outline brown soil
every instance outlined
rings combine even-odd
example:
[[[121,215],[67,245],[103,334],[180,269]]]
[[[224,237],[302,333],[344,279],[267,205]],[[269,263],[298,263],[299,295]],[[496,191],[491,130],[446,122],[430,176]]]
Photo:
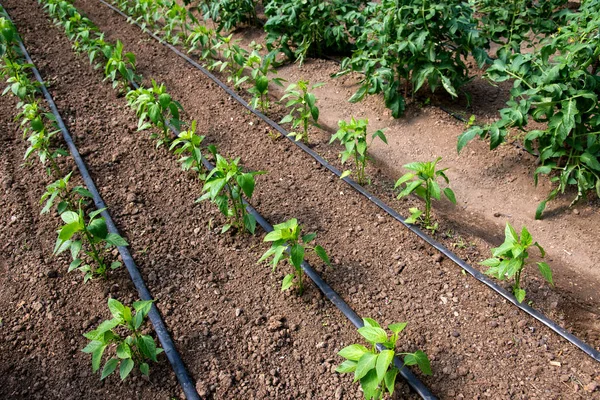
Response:
[[[157,151],[146,133],[137,133],[135,115],[83,58],[73,54],[63,32],[53,27],[37,3],[9,0],[5,4],[43,76],[52,83],[51,91],[116,221],[129,242],[135,259],[153,294],[201,395],[217,398],[362,398],[350,377],[331,373],[340,359],[335,354],[344,346],[360,339],[342,315],[311,286],[302,298],[279,290],[283,269],[273,274],[267,266],[255,262],[266,249],[260,237],[218,235],[223,219],[210,203],[193,204],[202,187],[193,177],[180,171],[177,162],[163,147]],[[384,323],[409,321],[401,347],[407,352],[422,348],[432,358],[433,376],[420,378],[441,398],[600,398],[598,391],[586,392],[600,382],[600,366],[587,356],[511,306],[429,248],[287,141],[270,139],[267,126],[249,114],[202,75],[94,0],[75,2],[105,32],[109,41],[121,40],[137,57],[140,74],[166,84],[173,97],[180,100],[190,117],[197,119],[207,142],[216,144],[223,155],[240,157],[247,168],[270,172],[259,177],[253,205],[273,224],[296,216],[309,232],[314,230],[334,261],[334,268],[322,270],[324,278],[360,315],[373,317]],[[91,372],[88,356],[78,351],[86,344],[81,334],[109,314],[104,305],[108,295],[130,302],[136,297],[123,270],[106,281],[83,285],[77,274],[66,275],[67,262],[49,258],[55,237],[57,218],[39,217],[38,199],[48,181],[36,166],[16,174],[25,146],[11,121],[15,103],[4,98],[0,103],[2,122],[9,133],[0,173],[7,195],[2,197],[3,215],[3,251],[3,289],[0,302],[3,311],[2,340],[2,397],[164,398],[180,395],[165,358],[152,370],[149,384],[139,379],[132,385],[111,376],[104,385]],[[564,298],[533,277],[528,277],[527,290],[536,301],[555,304],[555,316],[563,315]],[[585,326],[581,331],[593,345],[600,344],[597,331]],[[411,397],[405,384],[399,382],[397,398]],[[482,257],[477,248],[466,248],[463,256]],[[48,311],[63,330],[48,323]],[[58,278],[47,278],[48,269],[59,271]],[[23,223],[9,225],[13,215]]]

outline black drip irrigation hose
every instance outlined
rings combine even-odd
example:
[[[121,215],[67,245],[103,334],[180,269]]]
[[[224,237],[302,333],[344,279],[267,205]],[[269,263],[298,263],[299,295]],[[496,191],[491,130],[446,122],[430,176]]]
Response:
[[[600,363],[600,352],[562,327],[539,311],[526,304],[518,302],[514,296],[486,276],[478,270],[467,263],[442,244],[422,231],[414,225],[406,223],[404,218],[392,208],[349,177],[344,177],[343,181],[402,224],[427,243],[447,257],[479,281],[497,293],[506,300],[534,318],[594,359]],[[128,20],[190,64],[199,70],[239,103],[312,157],[324,167],[337,176],[341,177],[341,172],[313,150],[289,136],[288,132],[279,125],[259,111],[253,108],[242,98],[214,75],[190,57],[145,28],[117,8],[103,0],[98,0],[102,3]]]
[[[94,202],[97,209],[102,209],[107,207],[100,195],[94,182],[60,114],[52,97],[45,86],[42,78],[31,58],[22,41],[17,37],[18,44],[27,62],[32,65],[31,69],[38,82],[45,98],[55,117],[58,126],[88,190],[92,193]],[[176,349],[173,341],[155,304],[153,302],[148,316],[153,326],[161,345],[188,400],[201,400],[180,356]],[[128,271],[141,300],[153,300],[151,295],[127,247],[119,246],[117,248]],[[104,210],[101,214],[104,218],[109,232],[119,234],[118,230],[108,211]]]

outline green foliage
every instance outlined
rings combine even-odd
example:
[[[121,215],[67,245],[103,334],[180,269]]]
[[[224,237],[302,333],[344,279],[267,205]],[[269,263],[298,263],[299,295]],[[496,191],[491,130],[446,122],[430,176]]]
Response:
[[[209,67],[209,69],[216,69],[220,72],[227,72],[229,75],[227,79],[228,82],[232,82],[234,86],[238,86],[246,80],[243,77],[243,72],[246,66],[247,56],[248,52],[240,47],[238,46],[239,40],[233,40],[233,34],[219,39],[213,47],[214,51],[221,56],[222,60],[214,61]]]
[[[42,196],[40,200],[40,204],[46,202],[40,214],[48,213],[58,199],[56,210],[59,215],[68,209],[74,209],[71,199],[71,194],[68,185],[69,180],[73,172],[70,173],[47,186],[46,191]]]
[[[425,375],[432,375],[429,359],[423,351],[419,350],[413,353],[398,353],[396,349],[399,334],[406,327],[407,323],[398,323],[389,325],[388,329],[393,333],[389,335],[375,320],[368,318],[363,318],[364,326],[358,329],[359,334],[369,343],[370,347],[368,348],[360,344],[353,344],[342,349],[338,354],[347,360],[337,367],[336,372],[341,373],[354,373],[354,383],[359,380],[365,399],[382,399],[386,391],[391,395],[393,394],[396,378],[399,371],[393,362],[395,355],[404,355],[404,366],[417,365]],[[379,343],[383,348],[379,353],[377,349]]]
[[[567,10],[563,8],[567,4],[567,0],[546,0],[542,1],[524,0],[471,0],[471,4],[480,17],[480,23],[481,35],[493,42],[502,45],[496,53],[501,55],[505,52],[521,53],[521,43],[526,42],[530,46],[534,45],[531,38],[543,34],[554,33],[563,21]]]
[[[39,89],[39,82],[30,80],[29,75],[29,71],[33,65],[24,63],[22,59],[11,60],[10,58],[5,58],[1,66],[2,71],[1,75],[6,78],[7,86],[1,94],[4,95],[11,93],[22,101],[30,103],[34,101],[34,99]]]
[[[78,52],[87,52],[90,64],[97,68],[104,65],[105,80],[111,80],[114,89],[119,86],[124,90],[132,82],[139,81],[140,77],[135,72],[135,56],[131,53],[123,53],[123,44],[119,41],[114,45],[104,41],[104,34],[100,32],[93,22],[79,12],[76,7],[68,1],[62,0],[37,0],[44,4],[44,8],[53,18],[56,25],[63,27],[68,37],[73,43],[73,48]]]
[[[214,169],[207,175],[203,189],[204,194],[196,201],[201,201],[209,199],[217,205],[222,214],[230,219],[230,223],[225,225],[222,229],[222,233],[230,229],[232,226],[238,229],[238,232],[247,231],[254,235],[256,224],[255,217],[247,212],[243,198],[244,194],[250,200],[255,188],[255,175],[264,174],[262,171],[244,172],[239,165],[240,158],[229,161],[216,152],[214,145],[209,148],[216,160]]]
[[[114,88],[121,84],[123,89],[127,88],[130,82],[140,81],[140,77],[135,74],[135,67],[136,59],[134,54],[130,52],[123,53],[123,45],[121,41],[117,40],[115,47],[109,46],[104,46],[104,55],[107,61],[106,62],[104,72],[106,79],[111,79]],[[120,80],[117,73],[121,75]]]
[[[138,131],[146,130],[153,126],[157,128],[161,131],[161,135],[152,134],[150,138],[157,139],[157,147],[171,142],[171,137],[169,131],[169,124],[179,130],[181,128],[180,111],[183,109],[180,103],[174,100],[167,92],[164,84],[158,85],[153,79],[151,88],[138,87],[138,89],[132,90],[126,95],[129,105],[135,110],[138,117]]]
[[[185,131],[180,132],[177,138],[172,143],[169,150],[174,150],[174,154],[181,156],[179,160],[182,170],[186,171],[190,170],[195,171],[198,175],[199,179],[204,180],[205,178],[203,171],[204,170],[202,162],[201,144],[205,137],[196,134],[196,120],[193,120],[189,129]]]
[[[534,53],[506,55],[496,60],[486,73],[486,77],[495,82],[514,80],[513,88],[506,108],[500,110],[500,119],[487,125],[470,127],[459,138],[457,147],[459,151],[471,140],[477,136],[490,139],[490,148],[493,149],[505,141],[512,127],[526,132],[523,145],[530,151],[537,146],[541,165],[535,172],[534,177],[536,185],[540,174],[552,174],[551,181],[559,184],[539,205],[536,211],[536,219],[540,219],[548,201],[572,185],[577,187],[577,194],[572,204],[593,189],[600,198],[600,123],[598,99],[600,92],[600,77],[598,73],[600,62],[600,44],[598,40],[600,21],[600,2],[585,1],[579,13],[568,16],[568,24],[560,28],[559,33],[544,40],[541,48]],[[540,129],[525,131],[530,120],[544,125]]]
[[[97,277],[106,278],[108,269],[115,269],[121,266],[121,262],[115,261],[108,265],[105,258],[111,247],[128,246],[127,242],[119,235],[115,233],[109,233],[104,218],[98,216],[106,209],[101,209],[85,213],[85,199],[93,198],[91,193],[82,187],[76,187],[71,191],[70,200],[75,195],[81,196],[77,210],[72,209],[73,199],[64,203],[65,210],[60,215],[64,224],[58,232],[58,237],[52,254],[57,255],[69,250],[73,259],[67,272],[77,269],[84,273],[84,282]],[[59,204],[59,208],[64,207]]]
[[[440,201],[442,192],[449,201],[456,205],[456,199],[453,191],[448,186],[442,191],[437,181],[441,177],[449,185],[449,180],[445,173],[447,168],[437,170],[436,165],[442,159],[439,156],[434,162],[415,162],[404,165],[403,168],[413,171],[402,176],[395,184],[395,188],[405,185],[402,191],[398,194],[397,198],[399,199],[408,195],[414,193],[425,201],[425,214],[423,217],[423,222],[426,228],[435,232],[438,227],[438,223],[432,224],[430,215],[432,199]],[[411,208],[411,217],[406,219],[406,222],[413,224],[419,220],[423,213],[418,208]]]
[[[362,33],[356,40],[356,49],[351,57],[342,62],[341,71],[338,76],[354,71],[365,74],[358,91],[350,98],[350,102],[358,102],[367,95],[382,93],[387,107],[391,109],[392,115],[396,118],[403,114],[409,85],[412,85],[412,93],[416,93],[427,83],[430,91],[434,92],[440,86],[453,97],[457,97],[459,88],[470,80],[464,60],[469,55],[473,55],[481,67],[488,58],[482,47],[486,41],[479,37],[472,9],[465,3],[460,0],[452,0],[441,2],[426,0],[383,0],[378,3],[372,3],[363,11],[366,16],[366,24]],[[401,84],[404,80],[404,97],[400,92]]]
[[[223,30],[228,32],[237,27],[243,24],[252,25],[256,25],[257,21],[256,8],[258,2],[253,0],[206,0],[201,2],[200,7],[204,15],[204,19],[212,19],[217,25],[217,31],[221,32]]]
[[[199,51],[201,60],[216,59],[218,55],[216,50],[218,42],[218,36],[214,30],[203,25],[196,25],[186,40],[186,42],[189,47],[188,53],[195,51]]]
[[[254,50],[247,59],[245,67],[250,71],[250,79],[253,85],[248,91],[253,97],[249,104],[256,109],[260,108],[263,113],[267,112],[269,108],[269,99],[268,94],[269,82],[273,82],[279,86],[283,86],[282,82],[286,80],[278,78],[269,79],[269,74],[275,74],[278,72],[272,67],[274,55],[268,55],[262,58],[258,52],[259,51]],[[238,81],[238,85],[245,81],[247,77],[243,77]]]
[[[316,234],[312,233],[304,235],[301,234],[302,227],[298,224],[297,219],[293,218],[282,223],[273,226],[274,230],[268,233],[263,240],[266,242],[272,242],[272,246],[259,258],[259,263],[273,256],[271,263],[274,272],[280,261],[287,259],[294,268],[294,272],[285,276],[282,283],[282,291],[286,290],[295,285],[298,289],[300,295],[304,291],[302,265],[307,251],[313,251],[326,265],[331,266],[328,256],[322,246],[316,245],[314,247],[307,245],[316,239]]]
[[[23,137],[27,139],[30,144],[25,153],[24,158],[26,160],[35,152],[38,156],[40,161],[44,166],[48,161],[50,166],[47,171],[49,175],[53,174],[57,177],[62,176],[61,170],[55,160],[60,156],[66,156],[69,154],[63,149],[52,150],[51,139],[60,131],[48,129],[48,125],[54,122],[56,117],[51,113],[43,113],[36,99],[31,103],[21,102],[17,105],[22,111],[16,116],[16,120],[20,120],[20,125],[24,133]]]
[[[182,38],[184,41],[189,35],[192,25],[198,22],[192,13],[188,11],[185,7],[174,0],[171,0],[166,2],[162,12],[163,22],[164,20],[163,29],[166,40],[174,45],[178,44]]]
[[[368,153],[368,148],[370,145],[367,140],[367,133],[368,119],[362,119],[356,120],[353,116],[350,122],[340,121],[338,123],[340,129],[331,137],[330,143],[338,140],[341,144],[345,146],[345,150],[340,153],[342,165],[352,156],[355,164],[357,180],[359,184],[366,184],[365,169],[366,163],[369,158]],[[378,130],[371,136],[371,143],[377,137],[387,145],[387,139],[382,130]],[[342,174],[342,178],[350,174],[352,171],[346,171]]]
[[[514,277],[513,292],[518,302],[522,302],[525,298],[526,292],[521,286],[521,275],[529,257],[528,250],[531,246],[537,246],[543,258],[545,255],[545,251],[537,242],[533,242],[533,238],[525,227],[522,228],[520,237],[511,225],[507,222],[505,230],[505,240],[503,244],[496,248],[492,249],[492,257],[479,263],[490,268],[485,273],[501,280],[510,279]],[[553,285],[552,273],[547,263],[543,262],[537,262],[538,269],[546,281]]]
[[[0,7],[0,57],[5,57],[11,60],[15,60],[17,56],[21,54],[20,49],[17,43],[17,37],[18,35],[15,27],[12,23],[7,17],[4,9]]]
[[[356,19],[360,18],[359,9],[366,1],[360,0],[329,0],[325,1],[311,0],[270,0],[265,3],[265,13],[268,18],[264,28],[267,33],[266,41],[268,49],[283,53],[290,59],[299,61],[301,65],[305,58],[311,56],[320,56],[326,52],[345,52],[349,46],[350,35],[356,32]]]
[[[119,375],[121,380],[125,380],[136,365],[144,376],[149,376],[149,361],[158,362],[157,357],[164,350],[156,346],[153,337],[142,333],[143,324],[152,307],[152,300],[133,302],[134,314],[129,307],[112,298],[108,301],[108,306],[113,318],[102,322],[96,329],[83,334],[90,341],[82,351],[92,355],[92,371],[97,372],[100,368],[103,357],[107,349],[114,350],[114,355],[105,363],[101,373],[101,380],[103,380],[119,368]],[[123,337],[119,333],[124,331],[128,333]]]
[[[305,80],[301,80],[294,84],[290,84],[281,99],[281,101],[288,99],[286,106],[291,111],[279,123],[291,123],[293,131],[289,134],[297,140],[303,139],[305,143],[309,142],[308,137],[309,125],[318,126],[319,110],[316,105],[317,99],[312,92],[315,89],[324,85],[324,83],[318,83],[311,86],[309,81]],[[297,131],[298,126],[302,128],[302,131]]]

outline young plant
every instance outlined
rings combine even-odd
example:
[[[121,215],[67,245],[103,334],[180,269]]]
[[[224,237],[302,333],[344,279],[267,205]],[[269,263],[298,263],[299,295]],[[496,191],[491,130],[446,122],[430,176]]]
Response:
[[[366,400],[382,399],[386,391],[391,395],[393,394],[397,375],[399,370],[393,363],[395,355],[404,355],[404,366],[417,365],[424,375],[432,375],[429,359],[424,351],[418,350],[413,353],[399,353],[396,349],[399,333],[406,327],[407,323],[388,324],[388,329],[392,332],[391,337],[375,320],[368,318],[363,318],[364,326],[358,329],[359,334],[369,343],[370,347],[368,348],[360,344],[353,344],[342,349],[338,354],[347,360],[337,367],[336,372],[341,373],[354,373],[354,382],[359,381]],[[378,344],[383,348],[379,353],[377,348]]]
[[[138,125],[138,131],[149,129],[153,125],[161,131],[161,135],[152,134],[150,138],[157,139],[157,147],[170,143],[171,139],[169,131],[169,124],[173,126],[177,129],[181,128],[180,113],[183,109],[180,103],[172,99],[166,91],[164,84],[159,85],[152,79],[152,87],[147,89],[142,87],[135,90],[131,90],[126,96],[130,107],[136,110],[136,113],[139,118]]]
[[[231,82],[236,86],[240,84],[239,80],[243,81],[243,73],[246,63],[247,51],[238,46],[239,40],[233,40],[233,34],[229,35],[230,36],[220,38],[212,49],[216,52],[220,52],[223,59],[215,62],[210,65],[210,69],[217,69],[221,72],[227,71],[229,75],[226,81]]]
[[[258,21],[256,13],[256,7],[259,1],[251,0],[213,0],[201,2],[205,20],[211,19],[218,25],[217,29],[219,32],[224,31],[228,32],[242,24],[256,25]]]
[[[106,278],[109,267],[115,269],[121,266],[121,262],[115,261],[108,265],[106,259],[106,255],[111,247],[128,246],[127,242],[118,234],[109,232],[104,218],[98,216],[106,208],[93,211],[88,214],[84,213],[84,199],[92,197],[91,193],[82,187],[73,188],[73,192],[82,196],[78,204],[78,210],[74,211],[70,209],[63,211],[60,216],[64,224],[58,232],[58,237],[52,254],[58,255],[69,249],[73,260],[69,267],[68,272],[77,269],[84,273],[84,282],[97,277]]]
[[[136,59],[134,54],[130,52],[123,53],[123,43],[118,39],[115,46],[104,46],[104,55],[107,61],[106,62],[104,72],[106,79],[111,79],[113,88],[115,88],[121,84],[123,90],[128,87],[130,82],[136,82],[140,80],[139,77],[135,73],[135,67]]]
[[[130,307],[125,306],[117,300],[110,298],[107,303],[113,318],[103,322],[95,329],[83,335],[90,341],[82,351],[92,355],[92,369],[94,373],[98,371],[102,362],[103,355],[107,349],[115,349],[114,355],[105,363],[101,373],[102,381],[119,367],[119,373],[121,380],[125,380],[136,365],[144,376],[149,376],[149,361],[158,362],[157,355],[163,352],[162,348],[157,347],[155,341],[151,336],[143,334],[142,329],[145,320],[152,307],[152,300],[133,302],[134,314]],[[120,332],[126,332],[127,336],[120,336]]]
[[[2,95],[5,95],[10,92],[19,99],[24,102],[31,103],[33,102],[38,91],[39,85],[38,81],[31,81],[29,78],[28,71],[33,65],[23,63],[19,60],[13,61],[8,58],[4,60],[4,64],[2,67],[2,76],[8,76],[7,81],[8,86],[3,90]]]
[[[186,171],[191,170],[195,171],[198,175],[199,179],[204,180],[205,178],[203,171],[204,169],[202,162],[201,143],[205,137],[196,134],[196,128],[197,124],[196,120],[193,120],[189,129],[180,133],[170,146],[170,150],[174,150],[174,154],[181,156],[179,160],[181,164],[182,170]]]
[[[503,244],[496,248],[492,249],[492,258],[487,259],[479,264],[489,267],[485,274],[493,276],[501,280],[510,279],[514,277],[513,292],[518,302],[522,302],[526,294],[525,290],[521,288],[521,278],[523,269],[527,264],[527,260],[529,256],[528,249],[532,246],[536,246],[540,251],[541,257],[545,257],[545,251],[538,242],[533,242],[533,238],[525,227],[522,228],[520,237],[512,226],[507,222],[505,230],[505,240]],[[553,285],[552,273],[547,263],[543,262],[537,262],[538,268],[541,274],[547,282]]]
[[[448,168],[436,170],[436,165],[442,159],[439,156],[434,162],[415,162],[404,165],[403,168],[413,171],[402,176],[395,184],[395,189],[404,184],[404,189],[397,195],[398,200],[414,192],[417,196],[422,198],[425,202],[425,213],[422,219],[426,228],[431,230],[435,233],[438,227],[438,223],[432,224],[430,216],[432,199],[440,201],[442,192],[436,180],[441,176],[449,185],[449,180],[445,173]],[[407,218],[405,222],[413,224],[424,214],[417,208],[410,208],[411,217]],[[456,199],[453,191],[448,187],[442,190],[446,198],[454,204],[456,204]]]
[[[269,81],[268,73],[276,73],[276,70],[272,67],[273,59],[273,55],[268,55],[262,58],[258,52],[255,49],[248,58],[246,62],[246,66],[250,71],[250,76],[253,86],[247,90],[254,96],[249,105],[256,109],[260,108],[263,113],[267,112],[269,108],[269,99],[268,95]],[[270,80],[279,86],[283,86],[282,82],[286,80],[280,78],[274,78]],[[238,85],[246,79],[242,79],[238,83]]]
[[[297,140],[301,139],[308,144],[308,133],[310,124],[318,127],[319,110],[316,104],[317,99],[313,93],[308,92],[324,85],[324,83],[317,83],[311,86],[309,81],[301,80],[294,84],[290,84],[286,90],[281,100],[289,99],[286,104],[286,108],[290,108],[290,113],[283,118],[279,123],[291,123],[294,131],[289,134]],[[301,127],[302,131],[296,131],[298,127]]]
[[[40,200],[40,205],[45,201],[46,203],[42,209],[41,214],[47,213],[54,205],[57,199],[59,200],[57,206],[57,212],[59,215],[68,209],[72,209],[73,207],[71,199],[71,194],[68,187],[68,183],[72,173],[72,171],[64,177],[47,186],[46,191],[42,196]]]
[[[44,119],[48,119],[51,124],[55,119],[54,115],[50,113],[43,113],[39,106],[38,100],[34,100],[32,103],[20,102],[17,106],[21,108],[21,112],[16,116],[16,120],[21,120],[20,125],[23,130],[24,136],[30,144],[25,153],[24,158],[26,160],[35,152],[44,166],[48,161],[50,166],[47,170],[48,174],[58,177],[63,175],[56,161],[59,156],[66,156],[69,154],[63,149],[59,148],[55,150],[51,150],[51,140],[60,130],[49,130]]]
[[[214,146],[210,146],[209,148],[216,160],[215,167],[207,176],[203,188],[204,195],[200,197],[197,201],[201,201],[209,199],[217,205],[222,214],[229,218],[231,222],[222,227],[221,233],[225,232],[233,226],[240,232],[244,230],[254,234],[256,226],[256,222],[255,217],[248,213],[242,196],[245,195],[249,200],[252,197],[255,186],[255,176],[266,173],[262,171],[244,172],[239,165],[240,157],[230,161],[216,153]]]
[[[366,184],[365,169],[367,161],[370,157],[368,155],[368,148],[370,145],[367,140],[367,133],[368,119],[362,119],[356,120],[353,116],[350,122],[342,121],[338,123],[340,129],[331,137],[330,144],[339,139],[341,144],[345,146],[345,150],[340,153],[342,165],[352,156],[356,167],[356,173],[358,184]],[[387,145],[387,139],[382,130],[378,130],[371,136],[371,143],[377,137]],[[342,178],[351,174],[351,171],[346,171],[342,174]]]
[[[200,51],[200,57],[202,60],[213,59],[213,60],[217,58],[217,52],[215,48],[218,42],[216,31],[203,25],[196,25],[186,40],[189,47],[188,53],[195,51]]]
[[[301,235],[302,226],[298,225],[297,219],[293,218],[280,224],[272,226],[274,230],[266,235],[264,239],[265,242],[272,242],[271,248],[264,253],[257,263],[259,263],[273,256],[271,262],[274,272],[280,261],[287,259],[289,263],[293,266],[294,272],[285,276],[283,280],[281,290],[284,291],[290,288],[294,285],[298,288],[298,293],[301,295],[304,289],[302,264],[307,250],[312,251],[323,260],[327,266],[331,266],[329,259],[325,251],[320,245],[311,246],[307,245],[316,238],[316,234],[312,233]]]

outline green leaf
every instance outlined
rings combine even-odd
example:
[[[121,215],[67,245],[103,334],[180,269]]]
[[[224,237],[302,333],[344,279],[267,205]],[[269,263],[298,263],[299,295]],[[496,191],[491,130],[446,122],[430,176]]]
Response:
[[[352,173],[352,171],[350,170],[346,170],[340,175],[340,179],[344,179],[346,177],[350,176]]]
[[[77,222],[79,222],[79,214],[73,211],[64,211],[60,216],[63,221],[67,224],[71,224]]]
[[[390,394],[391,395],[393,394],[395,385],[396,377],[398,373],[399,372],[397,368],[393,367],[392,369],[388,370],[384,377],[385,386]]]
[[[294,274],[287,274],[284,278],[282,282],[281,292],[289,289],[293,284]]]
[[[106,223],[104,219],[105,218],[100,218],[92,220],[90,224],[89,222],[87,229],[94,237],[105,239],[108,233]]]
[[[370,327],[381,328],[381,327],[378,322],[371,318],[370,318],[366,317],[368,318],[363,318],[364,327],[365,326]]]
[[[319,245],[316,245],[314,249],[315,252],[327,266],[331,266],[330,260],[324,249],[324,248]]]
[[[553,280],[552,273],[550,268],[548,264],[544,262],[538,262],[537,264],[540,272],[547,282],[548,282],[552,285],[554,285]]]
[[[393,350],[384,350],[380,352],[380,353],[377,359],[376,367],[377,375],[377,380],[382,381],[393,359],[395,354]]]
[[[518,243],[519,239],[517,234],[514,228],[507,221],[505,229],[505,236],[506,240],[511,242],[514,243]]]
[[[584,162],[587,166],[594,170],[598,172],[600,172],[600,163],[596,157],[588,152],[584,152],[580,157],[580,160]]]
[[[116,353],[118,358],[122,359],[131,358],[132,356],[131,350],[130,347],[127,343],[123,342],[117,346]]]
[[[337,367],[335,371],[339,373],[350,373],[355,371],[356,369],[357,362],[352,360],[346,360],[341,364]]]
[[[407,325],[407,323],[405,322],[403,323],[390,324],[388,327],[393,333],[398,334],[402,331],[404,330]]]
[[[519,303],[522,303],[526,295],[526,291],[520,288],[514,288],[513,292],[515,296],[515,297]]]
[[[115,319],[124,319],[125,307],[124,305],[117,300],[112,298],[111,297],[108,301],[108,307],[111,313]]]
[[[104,367],[101,374],[101,380],[103,380],[108,376],[114,372],[119,362],[119,359],[115,358],[111,358],[104,366]]]
[[[382,343],[386,342],[388,338],[386,333],[382,328],[364,326],[360,328],[359,327],[358,331],[365,339],[371,343]]]
[[[92,368],[94,373],[99,370],[102,359],[102,356],[104,351],[107,346],[108,345],[101,342],[99,342],[103,344],[102,345],[96,348],[92,353]]]
[[[149,365],[146,363],[141,363],[139,367],[140,371],[143,375],[148,376],[149,374]]]
[[[365,346],[358,344],[353,344],[346,347],[339,351],[338,355],[352,361],[358,361],[364,354],[368,352],[368,350]]]
[[[374,370],[377,361],[378,355],[370,352],[366,352],[358,361],[355,372],[354,378],[354,382],[358,381],[366,375],[369,371]],[[372,371],[375,372],[375,378],[376,376],[376,371]]]
[[[254,216],[250,214],[246,213],[245,212],[243,219],[245,229],[252,234],[254,234],[256,229],[256,220]]]
[[[299,268],[304,260],[304,256],[305,250],[303,246],[299,244],[295,244],[290,248],[291,261],[294,266]]]
[[[418,350],[414,353],[405,355],[404,361],[405,365],[418,365],[419,369],[426,375],[431,375],[432,373],[429,360],[426,354],[422,350]]]
[[[454,192],[449,188],[445,188],[443,192],[448,199],[450,201],[454,204],[456,205],[457,204]]]
[[[111,244],[118,247],[125,247],[129,245],[127,241],[119,235],[115,233],[108,233],[104,239],[107,243]]]
[[[360,384],[363,391],[366,399],[374,399],[379,398],[378,392],[379,384],[376,371],[372,369],[360,380]]]
[[[73,237],[73,235],[81,230],[81,226],[79,222],[80,221],[76,221],[63,226],[60,231],[58,237],[61,241],[67,241]]]
[[[144,355],[151,360],[157,362],[156,355],[157,355],[156,346],[155,342],[154,342],[153,338],[147,335],[142,335],[138,340],[138,347],[142,353]]]
[[[120,370],[120,376],[121,380],[125,380],[132,370],[134,366],[134,362],[131,358],[127,358],[121,361]]]
[[[316,238],[316,233],[311,233],[304,235],[302,238],[302,242],[306,244],[311,242],[312,241]]]

